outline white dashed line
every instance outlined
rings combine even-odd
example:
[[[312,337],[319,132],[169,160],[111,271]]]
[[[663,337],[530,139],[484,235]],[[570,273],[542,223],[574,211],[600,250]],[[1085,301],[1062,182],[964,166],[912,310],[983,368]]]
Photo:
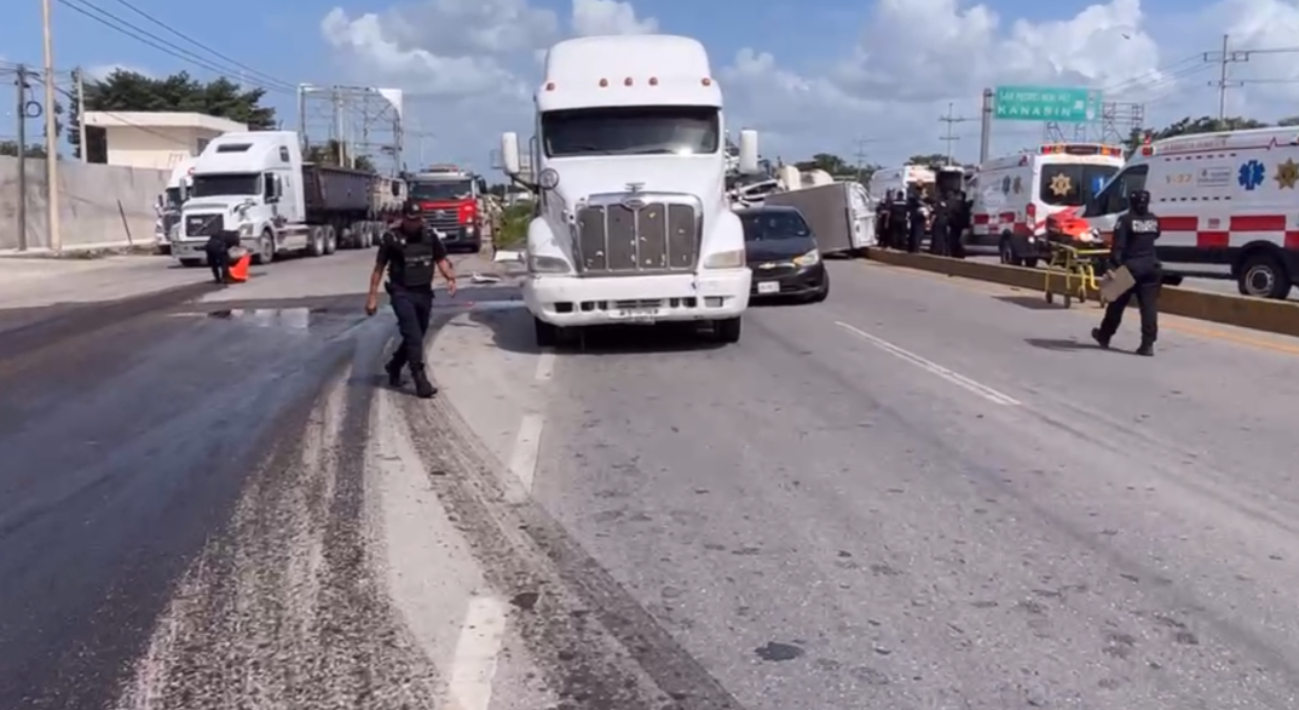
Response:
[[[996,404],[1010,406],[1019,406],[1020,402],[1007,395],[955,372],[849,324],[842,322],[836,322],[837,325],[870,342],[878,348],[952,383]]]
[[[492,686],[504,637],[506,622],[506,610],[504,604],[495,597],[479,597],[471,598],[455,650],[451,677],[448,688],[451,702],[444,710],[488,710],[491,702]]]
[[[529,413],[523,417],[513,449],[510,462],[510,471],[521,485],[522,493],[530,494],[533,488],[534,476],[538,461],[541,438],[544,426],[544,420],[541,414]]]
[[[552,378],[555,364],[555,355],[553,351],[542,351],[539,356],[536,367],[535,376],[535,381],[542,382],[548,381]]]

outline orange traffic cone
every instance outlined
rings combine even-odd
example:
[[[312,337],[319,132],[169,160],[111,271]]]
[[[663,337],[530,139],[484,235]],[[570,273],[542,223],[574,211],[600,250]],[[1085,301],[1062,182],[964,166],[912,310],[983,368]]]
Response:
[[[232,281],[236,283],[242,283],[247,281],[249,277],[249,269],[251,261],[251,254],[245,253],[234,262],[230,268],[230,276]]]

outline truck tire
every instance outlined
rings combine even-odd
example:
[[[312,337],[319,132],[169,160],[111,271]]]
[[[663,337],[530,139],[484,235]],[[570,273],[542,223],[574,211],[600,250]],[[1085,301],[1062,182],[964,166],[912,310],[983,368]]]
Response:
[[[255,265],[266,265],[273,261],[275,254],[275,243],[273,234],[269,229],[264,231],[258,245],[258,251],[252,255],[252,263]]]
[[[1281,259],[1277,256],[1262,249],[1246,253],[1238,271],[1238,290],[1241,295],[1279,300],[1287,299],[1292,287],[1291,277]]]
[[[713,324],[715,334],[718,340],[723,343],[730,344],[738,343],[741,339],[742,327],[742,321],[740,317],[715,320]]]
[[[319,257],[324,255],[325,251],[325,245],[323,228],[316,226],[308,226],[308,244],[306,252],[309,257]]]
[[[329,255],[333,254],[337,251],[338,245],[338,235],[333,224],[324,226],[324,254]]]

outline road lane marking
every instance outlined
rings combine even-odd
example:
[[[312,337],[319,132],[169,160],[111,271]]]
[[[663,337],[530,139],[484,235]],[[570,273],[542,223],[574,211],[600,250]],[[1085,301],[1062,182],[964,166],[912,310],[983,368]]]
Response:
[[[535,473],[538,462],[541,437],[544,426],[544,419],[541,414],[529,413],[524,415],[513,449],[510,461],[510,471],[521,485],[523,493],[530,494],[533,488]]]
[[[470,600],[467,613],[455,649],[451,676],[448,689],[451,703],[443,710],[488,710],[490,705],[494,678],[504,638],[506,619],[505,604],[493,597],[477,596]]]
[[[555,362],[555,355],[553,351],[546,350],[540,353],[536,367],[535,374],[535,380],[539,382],[549,381],[553,377],[553,373]]]
[[[909,351],[868,333],[848,323],[837,321],[837,325],[866,340],[878,348],[996,404],[1010,406],[1019,406],[1021,402],[988,386],[984,385]]]
[[[1160,328],[1209,340],[1214,340],[1291,355],[1299,355],[1299,346],[1283,343],[1198,325],[1202,323],[1209,325],[1213,321],[1201,321],[1173,314],[1161,313]],[[1043,296],[1043,292],[927,271],[877,262],[884,267],[906,275],[915,275],[950,284],[963,290],[995,296],[1016,295]],[[1085,309],[1055,309],[1055,311],[1097,320],[1105,309],[1097,307]],[[1267,335],[1274,335],[1279,338],[1286,338],[1290,336],[1263,332]],[[1093,301],[1088,301],[1088,305],[1098,305]]]

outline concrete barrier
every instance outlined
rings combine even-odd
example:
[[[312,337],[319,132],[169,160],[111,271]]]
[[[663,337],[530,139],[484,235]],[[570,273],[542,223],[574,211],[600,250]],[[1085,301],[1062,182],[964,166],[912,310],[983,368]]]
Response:
[[[152,243],[156,216],[153,207],[156,198],[165,188],[169,175],[167,171],[95,164],[64,160],[58,164],[60,218],[64,249],[69,250],[138,246]],[[47,219],[48,199],[44,160],[30,159],[26,160],[26,236],[29,249],[35,251],[48,249],[50,244]],[[3,155],[0,159],[0,251],[16,250],[20,245],[18,215],[19,196],[18,191],[18,159]]]
[[[1299,337],[1299,305],[1293,302],[1229,295],[1179,287],[1165,287],[1160,298],[1160,312],[1168,314],[1290,336]],[[867,258],[891,265],[1000,284],[1045,294],[1045,270],[984,263],[923,254],[915,254],[872,248],[867,250]],[[1059,294],[1064,293],[1063,278],[1053,278],[1052,291]],[[1089,290],[1088,299],[1097,302],[1098,294]]]

